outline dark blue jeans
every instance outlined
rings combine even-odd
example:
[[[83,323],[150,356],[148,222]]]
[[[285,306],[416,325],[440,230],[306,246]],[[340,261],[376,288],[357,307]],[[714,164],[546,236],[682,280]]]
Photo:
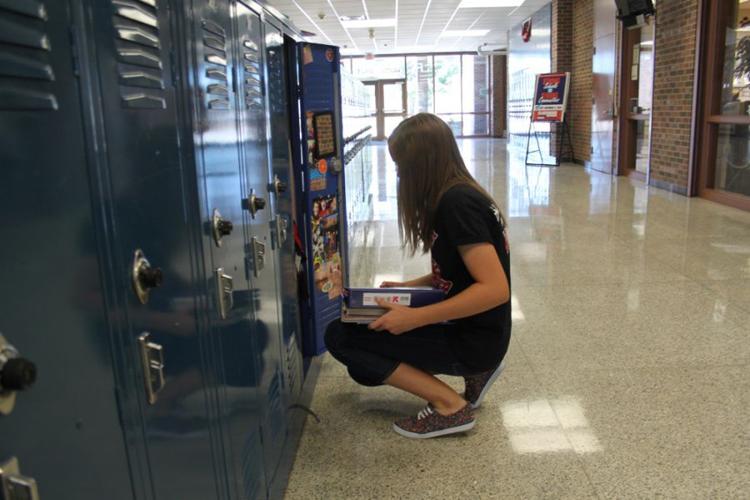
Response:
[[[398,335],[370,330],[364,325],[342,323],[337,320],[328,325],[325,336],[325,343],[331,355],[346,366],[353,380],[365,386],[377,386],[383,384],[402,362],[429,373],[460,376],[477,373],[459,361],[449,343],[448,336],[448,325],[431,325]]]

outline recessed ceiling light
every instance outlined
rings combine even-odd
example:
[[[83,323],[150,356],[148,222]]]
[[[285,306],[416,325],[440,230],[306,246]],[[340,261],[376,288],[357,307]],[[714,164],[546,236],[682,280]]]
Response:
[[[482,37],[487,35],[491,31],[486,29],[479,29],[475,30],[447,30],[442,33],[441,37]]]
[[[459,8],[500,8],[517,7],[523,4],[525,0],[463,0],[459,6]]]
[[[355,19],[351,20],[347,19],[342,19],[341,21],[343,26],[348,29],[365,28],[371,28],[392,27],[396,26],[396,19]]]

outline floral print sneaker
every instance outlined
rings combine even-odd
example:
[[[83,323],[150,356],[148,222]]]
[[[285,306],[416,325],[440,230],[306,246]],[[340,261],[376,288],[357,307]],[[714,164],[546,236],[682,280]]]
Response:
[[[475,375],[464,377],[465,381],[465,390],[464,397],[472,406],[475,409],[479,408],[490,387],[499,377],[505,367],[505,363],[503,360],[497,368]]]
[[[473,428],[475,424],[473,409],[470,404],[467,403],[464,408],[453,414],[448,416],[444,416],[439,413],[429,404],[414,417],[409,417],[401,419],[395,422],[393,427],[395,432],[405,437],[422,439],[429,438],[457,433],[465,432]]]

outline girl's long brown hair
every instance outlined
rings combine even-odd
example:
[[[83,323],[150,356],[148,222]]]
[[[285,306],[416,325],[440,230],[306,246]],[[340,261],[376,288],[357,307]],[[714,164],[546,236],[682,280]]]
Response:
[[[390,153],[398,168],[398,213],[399,229],[403,244],[414,254],[421,245],[423,252],[428,252],[432,246],[432,236],[435,225],[435,217],[439,201],[447,190],[457,185],[466,185],[470,186],[486,197],[489,202],[496,205],[492,197],[474,179],[466,167],[450,127],[441,119],[429,113],[420,113],[401,122],[389,137],[388,143]]]

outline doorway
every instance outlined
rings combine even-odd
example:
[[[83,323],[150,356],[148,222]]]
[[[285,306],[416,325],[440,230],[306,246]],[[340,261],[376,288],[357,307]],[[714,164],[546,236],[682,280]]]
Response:
[[[376,132],[374,138],[378,140],[385,140],[402,120],[406,118],[407,114],[407,92],[406,79],[389,79],[364,82],[373,99],[374,106],[370,111],[372,124]]]
[[[618,167],[618,175],[629,176],[647,183],[649,170],[651,149],[651,117],[653,89],[654,51],[654,17],[648,17],[642,26],[624,30],[622,38],[620,97],[620,129]]]

